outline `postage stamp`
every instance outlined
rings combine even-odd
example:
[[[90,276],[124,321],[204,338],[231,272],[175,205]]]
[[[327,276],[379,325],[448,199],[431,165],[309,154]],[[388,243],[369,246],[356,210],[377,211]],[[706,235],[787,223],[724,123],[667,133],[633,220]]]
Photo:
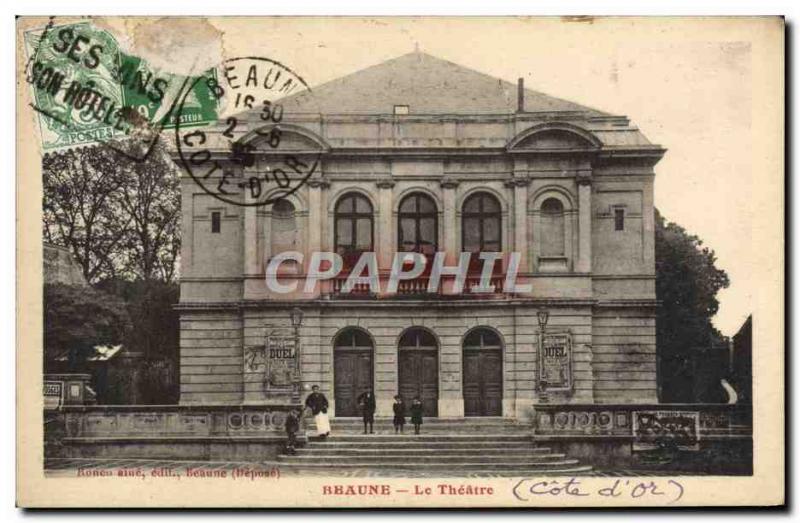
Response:
[[[22,17],[17,21],[18,146],[18,505],[26,507],[138,507],[465,508],[772,506],[784,504],[782,133],[783,20],[779,18],[559,18]]]
[[[45,151],[96,143],[111,143],[114,139],[136,135],[145,143],[152,144],[161,129],[174,128],[179,121],[173,106],[179,97],[184,100],[182,118],[184,127],[209,124],[217,121],[217,105],[205,82],[192,82],[193,89],[183,93],[188,79],[153,69],[146,61],[124,52],[113,35],[89,22],[58,24],[52,18],[46,27],[25,31],[24,38],[28,61],[25,78],[33,92],[33,108],[38,114],[42,145]]]

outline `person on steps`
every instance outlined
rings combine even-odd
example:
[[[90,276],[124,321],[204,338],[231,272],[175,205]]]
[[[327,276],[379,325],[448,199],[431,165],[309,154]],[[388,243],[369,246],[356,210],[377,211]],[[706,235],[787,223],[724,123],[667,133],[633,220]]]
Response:
[[[299,411],[295,409],[292,409],[287,416],[285,423],[285,430],[287,434],[287,439],[286,450],[287,454],[294,455],[296,454],[296,434],[299,429]]]
[[[410,408],[411,418],[411,422],[413,423],[416,435],[420,434],[420,427],[423,421],[423,405],[419,397],[415,397],[412,403]]]
[[[327,413],[328,405],[328,400],[319,390],[319,386],[315,384],[312,388],[312,392],[306,399],[305,404],[310,410],[315,419],[318,436],[324,438],[330,435],[330,423]]]
[[[405,406],[400,395],[394,396],[395,402],[393,405],[393,409],[394,415],[393,423],[396,435],[399,431],[399,433],[403,433],[405,421]]]
[[[369,424],[369,433],[374,434],[373,426],[374,422],[374,416],[376,409],[376,402],[374,394],[371,387],[367,387],[363,393],[357,398],[357,401],[362,410],[363,421],[364,425],[364,434],[367,434],[367,429]]]

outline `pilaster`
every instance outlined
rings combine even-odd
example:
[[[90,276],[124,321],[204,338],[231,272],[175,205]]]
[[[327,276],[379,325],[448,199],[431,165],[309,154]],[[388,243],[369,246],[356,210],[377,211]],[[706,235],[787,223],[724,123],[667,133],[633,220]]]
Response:
[[[592,268],[591,247],[592,243],[592,222],[591,220],[592,208],[591,196],[592,192],[592,180],[590,172],[580,172],[577,179],[578,191],[579,218],[578,221],[579,244],[578,261],[576,265],[576,271],[582,273],[587,273],[591,272]]]
[[[392,241],[394,236],[392,228],[393,200],[393,189],[395,182],[390,178],[384,178],[375,182],[378,188],[378,203],[379,207],[378,214],[377,232],[378,240],[378,264],[379,270],[390,270],[393,258],[393,250]]]
[[[446,177],[439,182],[442,189],[443,207],[443,241],[446,254],[445,259],[446,265],[454,265],[457,260],[457,253],[459,252],[457,234],[460,229],[457,225],[456,210],[456,191],[460,182],[455,179]]]

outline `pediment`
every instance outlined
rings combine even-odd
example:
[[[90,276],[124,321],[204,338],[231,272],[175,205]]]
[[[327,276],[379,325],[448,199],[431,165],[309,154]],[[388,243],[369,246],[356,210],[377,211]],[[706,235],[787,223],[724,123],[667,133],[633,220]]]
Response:
[[[596,137],[589,132],[576,126],[558,124],[533,127],[524,131],[511,140],[507,148],[516,151],[524,150],[539,151],[580,150],[594,150],[600,147],[601,143]]]
[[[242,138],[241,142],[252,145],[258,150],[268,150],[272,149],[270,142],[271,138],[270,134],[274,132],[280,132],[280,144],[278,148],[279,152],[324,152],[329,150],[328,144],[320,137],[311,131],[297,125],[285,124],[266,126],[256,129],[252,131]]]

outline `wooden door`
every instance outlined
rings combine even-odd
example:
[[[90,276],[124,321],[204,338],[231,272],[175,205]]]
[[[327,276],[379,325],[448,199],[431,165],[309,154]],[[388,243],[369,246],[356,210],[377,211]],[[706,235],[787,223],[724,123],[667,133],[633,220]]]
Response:
[[[410,405],[413,398],[419,396],[423,404],[424,417],[436,417],[438,413],[438,351],[434,349],[408,349],[400,348],[399,353],[398,369],[399,377],[399,393],[406,404]]]
[[[465,416],[502,416],[502,350],[496,349],[464,349],[463,354],[463,392]]]
[[[352,417],[362,415],[355,399],[368,387],[373,387],[373,352],[369,350],[358,350],[336,349],[334,353],[334,393],[337,417]]]

